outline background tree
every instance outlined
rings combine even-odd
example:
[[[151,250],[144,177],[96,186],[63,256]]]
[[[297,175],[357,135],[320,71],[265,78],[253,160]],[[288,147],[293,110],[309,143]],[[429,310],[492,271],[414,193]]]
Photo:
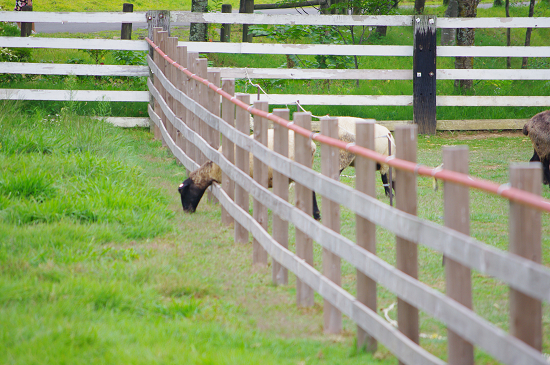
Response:
[[[530,42],[531,38],[532,28],[527,28],[526,32],[525,45],[526,47],[530,46]],[[529,15],[527,16],[532,17],[534,16],[534,12],[535,0],[530,0]],[[528,57],[524,57],[522,63],[522,68],[526,68],[528,63]]]
[[[476,17],[478,1],[476,0],[458,0],[458,17]],[[457,46],[473,46],[475,39],[475,28],[461,28],[457,30]],[[455,69],[473,69],[474,59],[473,57],[455,57]],[[463,89],[470,89],[473,84],[473,80],[455,80],[455,87],[459,87]]]
[[[507,28],[506,30],[507,46],[511,46],[511,28]],[[510,0],[506,0],[505,3],[505,7],[506,17],[510,17],[509,6],[510,8]],[[507,68],[510,69],[511,67],[511,57],[507,57]]]
[[[202,42],[207,41],[207,23],[191,23],[190,28],[190,32],[189,41],[195,41]],[[194,12],[207,12],[208,8],[208,0],[192,0],[192,4],[191,11]]]

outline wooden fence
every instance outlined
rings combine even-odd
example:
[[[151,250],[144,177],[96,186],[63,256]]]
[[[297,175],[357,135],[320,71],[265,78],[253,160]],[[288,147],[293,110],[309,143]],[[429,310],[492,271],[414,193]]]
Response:
[[[420,25],[427,26],[433,36],[435,29],[452,29],[461,27],[478,28],[550,28],[550,18],[441,18],[405,16],[365,16],[321,15],[315,16],[218,13],[201,13],[153,11],[129,13],[54,13],[32,12],[0,12],[0,21],[102,23],[128,23],[147,22],[150,28],[160,26],[169,31],[171,22],[257,24],[331,25],[410,26],[418,30]],[[222,78],[330,79],[412,80],[419,85],[427,78],[429,87],[433,87],[436,79],[513,80],[546,80],[550,78],[550,71],[546,69],[471,69],[436,69],[430,77],[414,68],[407,70],[342,70],[217,68]],[[416,101],[414,95],[296,95],[276,94],[267,96],[270,103],[281,105],[297,104],[298,99],[301,105],[389,105],[398,106],[415,105],[415,119],[422,115],[417,105],[428,103],[433,111],[436,106],[550,106],[550,97],[546,95],[534,96],[465,96],[437,95],[433,92],[430,100]],[[282,44],[216,43],[215,52],[222,53],[384,56],[393,57],[411,57],[415,55],[415,45],[400,46],[350,45]],[[148,72],[147,66],[84,65],[0,63],[0,73],[117,76],[142,76]],[[105,100],[116,101],[148,101],[149,91],[110,91],[0,89],[0,99],[39,100],[62,100],[89,101]],[[96,49],[146,51],[148,47],[145,41],[132,40],[0,37],[0,47],[84,49]],[[550,57],[550,47],[501,47],[489,46],[477,47],[437,46],[432,53],[438,57]],[[525,120],[477,120],[461,121],[437,120],[437,130],[481,129],[521,129]],[[209,53],[213,51],[213,42],[179,42],[179,46],[185,44],[190,52]],[[411,121],[378,121],[393,130],[396,125],[413,123]],[[250,94],[252,103],[259,98],[255,94]],[[433,112],[429,123],[436,123]]]
[[[234,79],[220,80],[220,71],[208,71],[207,62],[160,28],[155,28],[149,65],[154,76],[147,84],[155,101],[149,107],[149,114],[155,125],[155,133],[188,170],[195,170],[204,161],[211,160],[223,169],[223,187],[213,184],[212,192],[222,205],[222,223],[227,224],[234,222],[235,242],[249,242],[249,232],[253,237],[253,264],[267,265],[268,255],[273,259],[273,283],[287,284],[287,269],[297,276],[297,305],[307,306],[313,304],[313,291],[325,298],[325,332],[340,332],[342,312],[358,324],[358,345],[374,351],[379,340],[404,364],[442,364],[446,363],[419,345],[418,311],[422,310],[448,327],[448,363],[472,364],[474,344],[504,364],[548,364],[542,353],[542,301],[550,301],[550,270],[541,265],[541,211],[550,212],[550,202],[540,198],[541,170],[539,165],[523,164],[511,166],[511,185],[499,185],[469,177],[467,171],[467,150],[458,147],[444,149],[444,162],[447,170],[434,170],[416,163],[417,126],[396,126],[397,159],[388,158],[369,150],[374,144],[373,121],[357,123],[357,144],[346,144],[334,138],[336,118],[321,119],[321,133],[311,132],[311,114],[294,112],[293,123],[288,120],[288,109],[269,111],[267,102],[255,101],[251,107],[249,94],[234,94]],[[510,253],[498,250],[469,236],[468,192],[471,187],[498,194],[510,200]],[[510,286],[510,334],[472,312],[471,269],[495,277]],[[416,175],[435,176],[445,180],[445,227],[416,217]],[[447,296],[417,280],[417,245],[424,245],[446,256]],[[375,162],[386,162],[397,169],[397,209],[373,198]],[[356,190],[338,181],[334,148],[344,148],[356,154]],[[376,283],[383,286],[398,296],[398,329],[377,314]],[[383,227],[396,235],[397,263],[395,267],[376,256],[375,226]],[[312,170],[309,159],[292,161],[284,156],[288,149],[288,128],[295,132],[295,156],[307,155],[311,138],[321,143],[322,175]],[[342,258],[357,268],[357,298],[340,287],[339,265]],[[339,207],[349,208],[357,216],[356,243],[339,234]],[[311,218],[311,190],[323,197],[323,224]],[[323,246],[323,274],[313,268],[312,242]],[[273,122],[277,143],[273,152],[265,146],[268,119]],[[296,253],[288,250],[288,224],[296,228]],[[296,182],[295,205],[288,201],[288,179]],[[267,188],[267,170],[264,165],[273,168],[273,194]],[[273,236],[268,234],[267,209],[273,211]],[[248,175],[249,153],[254,157],[254,178]],[[250,112],[254,115],[254,139],[249,136]],[[254,198],[253,215],[249,215],[249,195]],[[225,147],[223,154],[217,152],[220,136]],[[220,112],[219,94],[222,98]]]

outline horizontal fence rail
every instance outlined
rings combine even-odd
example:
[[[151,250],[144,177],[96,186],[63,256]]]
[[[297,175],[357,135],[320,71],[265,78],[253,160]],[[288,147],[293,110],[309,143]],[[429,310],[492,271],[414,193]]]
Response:
[[[367,252],[313,220],[307,215],[269,192],[231,164],[204,140],[196,135],[171,111],[151,81],[149,87],[167,119],[203,152],[211,160],[215,162],[233,179],[255,197],[284,219],[292,222],[324,247],[341,256],[403,298],[441,320],[460,335],[484,349],[504,363],[546,363],[541,354],[517,339],[505,333],[474,314],[438,292],[411,278]],[[543,283],[548,282],[550,271],[543,266],[509,253],[503,254],[499,251],[476,241],[470,237],[419,219],[406,213],[391,208],[338,182],[316,173],[272,152],[243,133],[238,132],[221,119],[195,103],[171,84],[149,58],[150,66],[164,88],[170,96],[237,145],[252,153],[255,157],[299,183],[312,185],[312,189],[338,203],[346,205],[359,214],[366,210],[365,217],[377,224],[381,216],[386,222],[382,226],[393,231],[403,229],[402,236],[442,251],[451,258],[458,258],[455,249],[467,253],[468,259],[459,261],[473,268],[477,259],[511,260],[508,264],[483,262],[481,272],[497,270],[499,279],[507,275],[505,282],[516,281],[518,273],[524,281],[519,285],[543,284],[546,289],[538,288],[529,295],[540,295],[539,289],[545,290],[548,302],[550,291],[550,284]],[[444,180],[488,191],[492,191],[516,201],[549,211],[550,205],[535,195],[508,187],[479,180],[468,182],[473,179],[466,175],[444,170],[437,172],[432,169],[398,159],[388,159],[371,151],[317,134],[296,126],[290,122],[242,103],[212,83],[199,77],[179,65],[155,48],[170,64],[251,113],[271,120],[314,140],[348,150],[380,162],[387,162],[395,167],[428,176],[443,176]],[[284,264],[285,258],[280,256],[278,244],[265,241],[259,237],[268,236],[267,241],[273,241],[260,226],[246,226],[269,252],[277,252],[272,256],[292,271],[291,264]],[[349,309],[330,292],[326,294],[330,302],[349,315]],[[434,232],[440,230],[442,237],[431,236],[422,241],[413,236],[426,230]],[[447,239],[452,236],[456,238],[464,235],[464,241],[455,245]],[[295,272],[299,278],[303,278],[303,268],[308,266],[302,262]],[[400,275],[409,285],[395,281]],[[417,228],[406,222],[407,219],[416,221]],[[326,292],[323,287],[313,286],[322,294]],[[525,277],[535,275],[536,271],[545,278]],[[516,270],[510,275],[510,267],[525,268]],[[228,202],[226,209],[231,210],[234,205]],[[155,115],[156,123],[161,124],[159,118]],[[352,196],[345,195],[342,191],[348,191]],[[447,246],[454,246],[451,250],[446,251]],[[532,198],[543,204],[535,203]],[[412,290],[417,286],[419,291]]]

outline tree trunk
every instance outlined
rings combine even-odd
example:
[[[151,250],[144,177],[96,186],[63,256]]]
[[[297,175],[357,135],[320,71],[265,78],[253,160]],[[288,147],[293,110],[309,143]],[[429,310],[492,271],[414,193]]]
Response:
[[[415,14],[423,14],[425,5],[425,0],[415,0]]]
[[[476,17],[477,13],[477,0],[458,0],[458,17]],[[474,46],[475,42],[475,29],[467,28],[461,28],[457,30],[457,46]],[[473,69],[474,59],[473,57],[455,57],[455,69]],[[464,90],[469,89],[473,86],[473,80],[455,80],[455,87],[459,87]]]
[[[203,23],[191,23],[190,28],[190,33],[189,40],[192,41],[203,42],[207,41],[207,24]],[[208,0],[192,0],[192,5],[191,12],[207,12]]]
[[[511,28],[507,28],[506,33],[507,41],[507,45],[508,47],[511,46]],[[506,17],[510,17],[509,8],[510,4],[510,0],[506,0],[505,5],[505,7]],[[510,69],[511,69],[511,57],[507,57],[507,68]]]
[[[526,33],[525,44],[526,48],[530,46],[530,42],[532,30],[532,28],[527,28]],[[534,13],[535,0],[530,0],[529,15],[529,17],[533,17]],[[522,68],[526,68],[528,63],[528,58],[524,56],[522,63]]]

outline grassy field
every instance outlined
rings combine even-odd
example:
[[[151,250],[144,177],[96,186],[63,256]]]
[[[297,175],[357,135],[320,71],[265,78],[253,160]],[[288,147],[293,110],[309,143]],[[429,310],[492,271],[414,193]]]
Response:
[[[145,129],[122,130],[85,116],[145,116],[145,106],[139,103],[129,104],[103,102],[87,103],[65,102],[0,102],[0,320],[1,364],[83,363],[148,364],[190,363],[195,364],[394,364],[398,362],[382,345],[374,355],[354,351],[355,324],[345,318],[343,334],[329,337],[322,331],[322,300],[319,296],[313,309],[295,308],[294,276],[287,287],[272,286],[270,268],[251,268],[251,246],[234,244],[232,230],[221,226],[219,207],[203,202],[193,216],[182,214],[176,187],[185,177],[185,171]],[[440,165],[442,145],[469,145],[471,175],[500,183],[508,182],[508,163],[528,161],[532,153],[531,142],[519,132],[445,133],[419,137],[418,161],[428,166]],[[406,94],[412,91],[411,83],[400,81],[365,81],[356,86],[354,81],[309,82],[258,80],[269,93],[299,93]],[[493,246],[507,251],[508,205],[505,200],[478,192],[471,192],[471,235]],[[22,88],[143,90],[145,79],[2,75],[2,87]],[[475,312],[503,329],[508,330],[508,288],[501,283],[479,272],[473,272]],[[30,53],[30,61],[70,63],[103,63],[144,62],[140,54],[95,53],[72,50],[35,50]],[[549,95],[549,82],[499,81],[478,81],[470,93],[478,95]],[[438,108],[439,119],[482,118],[528,118],[542,108]],[[372,116],[380,120],[412,119],[412,108],[358,107],[313,107],[313,114]],[[442,191],[434,191],[431,179],[418,178],[419,217],[443,224]],[[437,290],[445,291],[444,271],[439,254],[425,248],[419,248],[420,279]],[[445,360],[446,356],[446,327],[421,312],[422,346]],[[57,2],[46,0],[35,3],[35,11],[117,11],[123,4],[91,1]],[[286,60],[284,56],[224,56],[211,54],[208,59],[216,66],[278,67]],[[360,59],[360,68],[411,68],[411,59],[367,57]],[[378,255],[395,264],[394,236],[383,229],[377,229]],[[378,44],[411,44],[412,35],[403,28],[389,29],[387,39],[371,39]],[[504,45],[504,31],[489,30],[476,33],[476,43]],[[135,4],[137,12],[154,8],[189,10],[189,3],[142,2]],[[547,215],[543,216],[543,264],[550,266],[550,223]],[[343,288],[355,294],[355,269],[343,262]],[[342,234],[354,239],[354,217],[349,211],[342,210]],[[393,294],[379,286],[379,313],[397,300]],[[550,311],[544,306],[544,352],[550,353]],[[504,59],[476,59],[476,68],[504,67]],[[535,29],[532,45],[547,45],[548,30]],[[117,31],[94,34],[56,34],[39,36],[117,37]],[[479,11],[478,16],[503,16],[503,7]],[[439,82],[441,94],[461,93],[448,82]],[[343,182],[354,185],[354,171],[350,168],[343,173]],[[476,349],[476,363],[497,363]],[[548,6],[539,2],[536,16],[550,16]],[[513,45],[521,45],[523,32],[512,30]],[[237,82],[239,91],[256,92],[246,81]],[[531,67],[548,68],[547,60],[532,60]],[[320,270],[321,248],[315,245],[315,266]],[[184,40],[189,30],[180,28],[173,31]],[[388,202],[379,183],[377,193],[379,199]],[[512,8],[512,16],[521,16],[526,9]],[[0,0],[3,9],[13,9],[13,3]],[[440,67],[452,67],[452,60],[443,60]],[[550,189],[543,187],[543,196],[550,199]],[[519,59],[513,59],[513,67],[519,68]],[[440,14],[441,8],[427,10]],[[135,31],[135,39],[145,34]]]
[[[354,324],[345,318],[343,333],[337,337],[322,334],[322,301],[319,296],[313,309],[295,308],[294,276],[290,275],[290,286],[273,287],[269,268],[251,268],[251,246],[233,244],[232,230],[221,226],[219,207],[202,202],[195,215],[182,214],[176,187],[184,177],[184,171],[146,129],[121,130],[100,121],[75,116],[66,106],[57,116],[43,115],[40,110],[23,111],[17,103],[3,103],[0,107],[0,299],[0,339],[7,350],[0,353],[0,363],[11,364],[56,363],[159,363],[232,364],[243,363],[324,364],[395,363],[393,356],[382,346],[373,356],[354,351]],[[491,133],[440,133],[419,138],[419,162],[432,167],[440,163],[442,145],[466,144],[470,147],[471,175],[501,183],[507,182],[508,163],[528,160],[531,153],[530,141],[518,133],[495,132]],[[471,198],[472,236],[503,250],[507,250],[507,203],[502,199],[472,191]],[[507,286],[485,275],[473,271],[474,300],[476,313],[507,330]],[[419,216],[442,224],[442,191],[433,191],[431,179],[419,178]],[[419,251],[421,265],[420,280],[439,290],[445,291],[444,272],[439,254],[422,247]],[[446,357],[445,326],[421,312],[421,332],[430,337],[420,340],[423,346],[442,358]],[[394,236],[380,228],[377,233],[378,255],[390,263],[395,263]],[[351,293],[355,292],[355,268],[343,262],[343,287]],[[354,238],[354,216],[348,211],[342,210],[342,233]],[[396,301],[395,295],[379,287],[379,309],[387,308]],[[549,220],[544,216],[543,248],[550,246]],[[487,364],[495,362],[481,351],[476,351],[477,362]],[[354,185],[354,170],[344,170],[343,182]],[[545,325],[544,352],[550,352],[549,327]],[[315,266],[320,270],[321,248],[315,246]],[[543,264],[550,264],[549,250],[543,249]],[[388,202],[379,183],[377,194],[380,200]],[[550,312],[544,306],[545,324],[550,320]],[[550,190],[544,186],[544,196],[550,199]]]

